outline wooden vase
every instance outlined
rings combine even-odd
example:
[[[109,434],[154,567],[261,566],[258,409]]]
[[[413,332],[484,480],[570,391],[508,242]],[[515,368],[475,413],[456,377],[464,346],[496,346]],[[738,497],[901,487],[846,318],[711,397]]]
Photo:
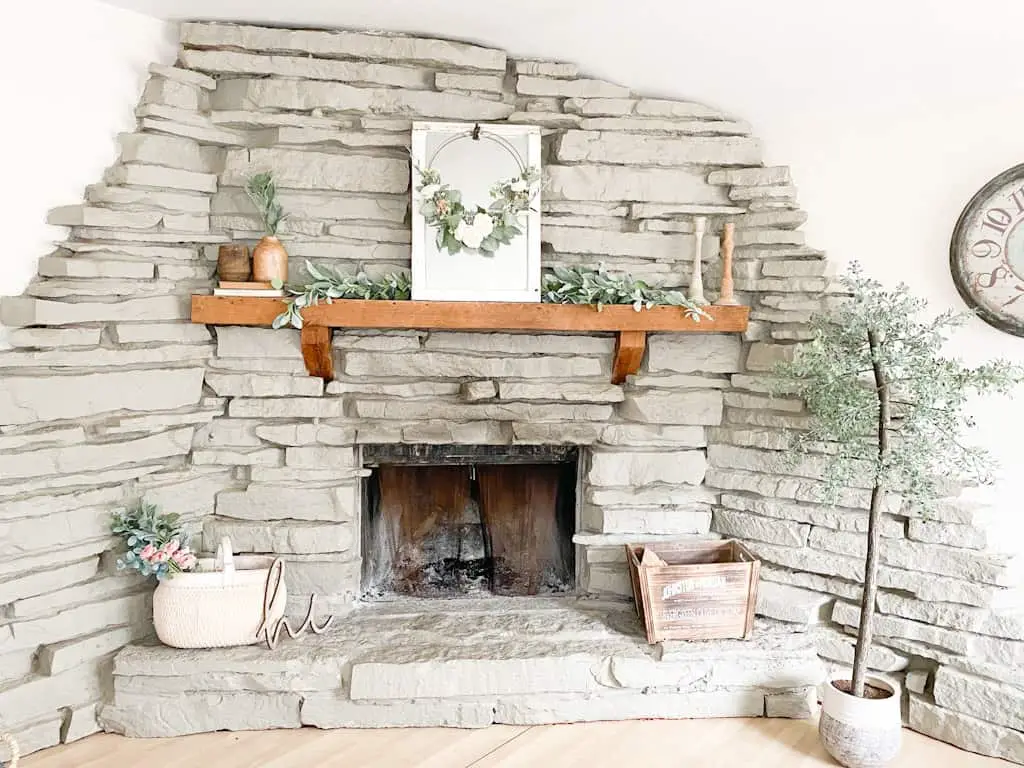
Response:
[[[250,256],[248,246],[244,244],[233,243],[220,246],[218,251],[217,270],[218,277],[221,281],[234,282],[244,282],[249,280],[251,272]]]
[[[286,282],[288,277],[288,253],[277,236],[264,236],[253,249],[253,265],[252,274],[254,281],[263,282],[271,282],[276,279]]]

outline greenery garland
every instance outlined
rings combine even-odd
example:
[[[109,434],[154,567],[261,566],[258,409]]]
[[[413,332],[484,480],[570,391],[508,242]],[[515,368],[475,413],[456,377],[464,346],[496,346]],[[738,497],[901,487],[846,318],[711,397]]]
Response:
[[[363,272],[352,275],[347,275],[327,266],[315,266],[307,260],[304,265],[313,282],[298,286],[289,286],[276,279],[273,284],[275,288],[282,289],[295,297],[288,302],[286,310],[276,317],[272,324],[275,329],[289,326],[299,329],[303,327],[301,309],[324,302],[330,304],[336,299],[393,300],[407,300],[411,298],[411,280],[405,273],[390,273],[375,281]]]
[[[637,312],[658,305],[682,306],[686,315],[699,322],[702,317],[711,316],[680,292],[652,286],[641,280],[637,280],[627,273],[612,275],[601,264],[597,269],[585,267],[554,267],[552,272],[544,275],[542,281],[542,301],[547,303],[596,305],[599,311],[603,305],[632,305]]]
[[[553,272],[543,275],[542,303],[596,305],[599,312],[604,305],[632,305],[637,312],[658,305],[680,306],[690,318],[698,322],[709,315],[680,292],[653,287],[642,281],[633,279],[629,274],[611,275],[601,265],[597,269],[578,267],[554,267]],[[339,299],[388,300],[409,300],[411,296],[411,280],[405,273],[392,273],[375,280],[362,272],[349,276],[327,266],[315,266],[307,260],[304,267],[313,281],[303,285],[289,286],[274,280],[274,286],[291,294],[286,310],[276,317],[272,325],[276,329],[288,326],[299,329],[303,328],[302,309]]]
[[[540,171],[533,167],[525,168],[519,176],[498,182],[491,187],[490,196],[495,200],[485,209],[479,206],[467,207],[462,200],[462,193],[443,182],[437,169],[416,167],[420,180],[416,189],[420,196],[419,213],[423,216],[428,227],[437,228],[435,240],[437,249],[446,249],[449,254],[457,254],[464,249],[477,251],[486,256],[492,256],[501,245],[507,245],[525,230],[519,218],[522,213],[529,210],[540,189]]]

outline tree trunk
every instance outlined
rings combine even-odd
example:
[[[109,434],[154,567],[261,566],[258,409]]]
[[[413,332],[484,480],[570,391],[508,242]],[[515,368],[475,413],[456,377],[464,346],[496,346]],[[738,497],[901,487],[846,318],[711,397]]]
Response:
[[[862,697],[864,693],[868,656],[872,641],[872,624],[875,608],[882,508],[884,499],[884,488],[882,480],[876,470],[875,481],[871,496],[867,540],[867,550],[858,637],[854,658],[851,693],[855,696]],[[890,404],[889,382],[880,359],[881,343],[875,331],[868,331],[868,337],[879,408],[877,431],[878,455],[879,465],[883,463],[889,451]]]

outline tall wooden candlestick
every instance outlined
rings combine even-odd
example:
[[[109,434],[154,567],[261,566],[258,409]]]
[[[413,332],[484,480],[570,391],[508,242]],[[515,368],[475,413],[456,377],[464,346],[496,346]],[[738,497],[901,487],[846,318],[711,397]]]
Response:
[[[733,285],[732,262],[734,239],[734,224],[730,222],[724,224],[721,240],[722,274],[720,296],[715,304],[721,306],[735,306],[739,304],[733,293]]]
[[[704,295],[701,259],[703,238],[706,230],[706,217],[698,216],[694,220],[694,230],[695,244],[691,280],[689,285],[688,298],[697,305],[705,305],[709,303]]]

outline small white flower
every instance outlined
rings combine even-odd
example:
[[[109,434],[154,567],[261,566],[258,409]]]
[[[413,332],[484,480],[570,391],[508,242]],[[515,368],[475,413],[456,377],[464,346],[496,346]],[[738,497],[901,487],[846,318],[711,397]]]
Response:
[[[483,238],[489,236],[492,232],[494,228],[494,223],[491,217],[485,213],[477,213],[473,221],[472,227],[481,233]]]
[[[514,182],[510,185],[510,189],[514,192],[524,192],[528,189],[528,185],[524,180],[519,180]]]
[[[472,227],[463,223],[459,225],[455,236],[467,247],[471,249],[478,249],[484,237],[479,231]],[[462,235],[459,234],[458,229],[462,229]]]
[[[431,199],[434,195],[440,188],[440,185],[436,184],[431,184],[426,186],[421,189],[421,194],[424,199]]]
[[[485,213],[477,213],[471,222],[460,221],[455,231],[455,237],[468,248],[477,249],[485,238],[494,230],[494,223],[490,216]]]

